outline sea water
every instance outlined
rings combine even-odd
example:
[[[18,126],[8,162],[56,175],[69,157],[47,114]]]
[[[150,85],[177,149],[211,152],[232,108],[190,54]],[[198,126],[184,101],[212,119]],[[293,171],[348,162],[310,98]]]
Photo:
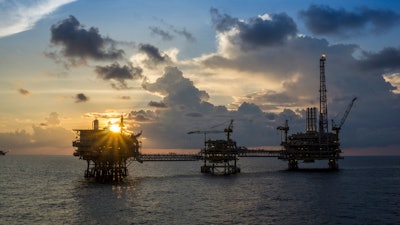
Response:
[[[340,170],[335,172],[317,169],[308,169],[296,171],[286,171],[287,164],[274,158],[241,158],[239,162],[241,173],[228,176],[213,176],[200,173],[201,162],[146,162],[142,164],[135,162],[129,165],[129,175],[125,181],[119,183],[101,184],[86,180],[83,176],[87,163],[72,156],[29,156],[7,155],[0,158],[0,224],[226,224],[361,224],[400,224],[400,156],[370,157],[347,157],[339,162]],[[299,164],[300,167],[311,167],[318,164]],[[322,167],[328,168],[327,162],[323,161]]]

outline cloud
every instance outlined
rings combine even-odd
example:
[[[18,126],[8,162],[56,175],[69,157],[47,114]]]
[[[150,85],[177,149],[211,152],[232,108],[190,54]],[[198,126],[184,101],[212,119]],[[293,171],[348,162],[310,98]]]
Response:
[[[18,3],[14,1],[0,1],[0,20],[2,21],[0,25],[0,38],[22,32],[28,30],[32,29],[36,23],[46,16],[55,11],[59,8],[77,0],[51,0],[37,1],[27,0],[25,1],[18,1]]]
[[[144,131],[143,136],[146,143],[146,148],[196,148],[200,146],[202,137],[194,135],[189,135],[182,138],[188,131],[195,130],[208,130],[212,129],[221,130],[220,137],[224,138],[223,130],[229,123],[231,119],[235,119],[235,130],[240,138],[241,145],[254,145],[265,143],[265,135],[276,135],[276,126],[283,120],[280,116],[262,112],[259,107],[252,103],[242,103],[237,110],[229,110],[224,106],[218,106],[209,102],[209,96],[206,91],[198,89],[191,80],[184,76],[182,71],[175,67],[166,67],[163,75],[154,82],[145,81],[143,84],[144,89],[163,97],[162,101],[159,102],[151,101],[150,106],[158,106],[153,109],[146,111],[142,110],[130,112],[129,121]],[[293,120],[297,114],[293,112],[290,116]],[[221,124],[222,121],[224,126],[215,127],[214,124]],[[273,123],[266,126],[265,121]],[[165,109],[163,105],[169,105]]]
[[[46,120],[46,124],[50,126],[56,126],[60,125],[60,121],[61,122],[59,118],[59,114],[57,112],[54,112],[50,113],[49,117],[45,118]]]
[[[43,122],[38,125],[32,125],[32,132],[28,132],[25,130],[19,130],[12,132],[0,133],[0,141],[3,147],[11,150],[13,154],[68,154],[68,155],[72,154],[71,140],[73,140],[74,135],[72,131],[65,129],[61,127],[61,121],[57,112],[51,112],[49,116],[45,118],[46,122]]]
[[[252,103],[243,102],[238,109],[238,112],[245,114],[261,114],[262,112],[261,110],[256,104]]]
[[[152,45],[148,44],[140,44],[139,47],[138,52],[144,55],[144,57],[142,57],[142,59],[141,63],[143,63],[145,67],[153,69],[153,68],[162,67],[166,65],[171,65],[172,63],[171,59],[170,58],[167,54],[163,53],[156,47]]]
[[[157,120],[157,113],[153,111],[149,110],[140,110],[136,111],[131,111],[128,116],[128,120],[132,120],[136,122],[142,123],[153,122]]]
[[[219,10],[215,8],[211,8],[210,11],[212,19],[212,22],[218,32],[222,32],[229,31],[233,27],[240,23],[240,20],[236,18],[231,17],[230,15],[226,14],[221,15],[219,12]]]
[[[261,16],[250,18],[248,22],[230,16],[226,14],[221,15],[218,10],[213,8],[211,11],[212,21],[217,31],[222,33],[234,30],[236,31],[237,35],[231,36],[230,40],[232,43],[240,45],[243,50],[247,50],[265,46],[281,45],[289,39],[294,37],[297,32],[297,27],[293,19],[284,13],[268,15],[263,17]]]
[[[174,37],[171,33],[158,27],[149,27],[150,30],[153,35],[161,36],[162,40],[167,41],[171,41]]]
[[[193,34],[188,31],[184,28],[180,30],[174,28],[173,31],[177,34],[184,37],[187,41],[193,42],[196,41],[196,40],[193,35]]]
[[[291,134],[305,130],[305,107],[318,107],[319,101],[319,58],[323,52],[327,54],[326,69],[326,83],[328,91],[328,115],[330,120],[339,121],[351,99],[355,96],[359,97],[350,114],[341,133],[343,147],[365,146],[369,145],[382,146],[396,145],[395,135],[388,135],[387,131],[391,130],[390,134],[395,134],[394,130],[400,128],[400,122],[396,119],[400,111],[400,96],[394,92],[397,83],[396,79],[400,69],[398,65],[399,57],[399,48],[389,47],[377,52],[365,52],[360,46],[353,44],[333,44],[324,39],[313,38],[305,35],[292,37],[285,40],[284,44],[270,44],[251,49],[251,51],[242,51],[243,47],[258,44],[253,39],[243,39],[242,34],[247,31],[241,27],[253,27],[253,21],[240,19],[226,14],[222,15],[215,11],[213,15],[216,32],[218,51],[185,62],[186,72],[192,73],[195,78],[200,80],[203,76],[212,87],[206,90],[223,90],[225,94],[230,93],[234,100],[228,113],[201,112],[208,119],[212,114],[217,118],[222,118],[234,117],[237,124],[236,128],[241,134],[240,141],[254,145],[273,145],[274,132],[272,128],[281,125],[288,118]],[[265,137],[254,138],[248,134],[255,134],[263,133]],[[266,15],[263,20],[269,20]],[[211,109],[216,109],[212,104]]]
[[[392,74],[387,74],[383,75],[384,78],[386,82],[390,83],[393,87],[393,89],[391,91],[396,94],[400,94],[400,73],[396,73]]]
[[[216,124],[234,119],[234,137],[241,146],[259,146],[278,145],[280,136],[275,129],[288,119],[291,133],[305,132],[305,107],[318,107],[319,99],[319,58],[323,52],[327,54],[326,69],[326,77],[328,96],[329,119],[339,121],[350,100],[355,96],[359,97],[350,114],[341,132],[342,147],[379,146],[397,145],[400,122],[397,118],[400,113],[400,96],[393,91],[397,83],[397,76],[391,75],[399,73],[398,62],[398,48],[390,47],[377,52],[365,52],[359,45],[331,43],[327,40],[297,34],[297,26],[287,14],[266,14],[245,19],[240,19],[227,14],[221,14],[217,9],[211,9],[211,15],[217,38],[217,51],[189,60],[182,61],[174,60],[154,45],[144,44],[138,46],[138,53],[142,56],[140,65],[145,75],[148,69],[165,67],[163,72],[152,72],[152,79],[145,79],[142,84],[143,89],[157,96],[156,100],[150,101],[147,106],[152,110],[139,109],[131,110],[126,121],[132,127],[143,130],[144,146],[148,148],[197,148],[202,146],[202,137],[189,135],[182,138],[189,130],[209,130]],[[131,67],[115,63],[110,66],[103,66],[99,78],[108,81],[112,80],[122,87],[128,87],[125,82],[132,77],[128,73],[113,73],[114,69],[119,70],[125,68],[125,72]],[[217,105],[216,100],[222,96],[230,96],[222,101],[232,101],[222,105]]]
[[[75,97],[75,103],[80,103],[89,101],[89,98],[83,93],[78,93]]]
[[[206,107],[209,96],[205,91],[202,91],[193,86],[193,82],[183,76],[182,72],[178,68],[174,67],[166,67],[165,70],[164,75],[156,80],[156,82],[152,83],[146,82],[148,81],[143,82],[142,87],[146,90],[164,96],[163,102],[170,106],[187,107],[193,109],[198,109]]]
[[[22,88],[19,88],[18,91],[21,95],[25,96],[29,96],[30,94],[31,93],[27,90]]]
[[[91,118],[98,118],[109,119],[113,119],[117,118],[119,119],[122,114],[121,113],[114,110],[108,110],[105,112],[92,112],[86,113],[85,112],[84,117]]]
[[[131,97],[129,96],[119,96],[116,98],[120,99],[125,100],[131,100]]]
[[[196,41],[192,33],[191,33],[185,28],[178,28],[173,25],[167,23],[163,20],[159,20],[164,28],[159,27],[151,26],[149,28],[152,34],[155,35],[159,36],[165,41],[170,41],[172,40],[177,36],[175,35],[179,36],[184,37],[186,41],[192,42]]]
[[[364,69],[364,70],[368,70],[381,71],[381,75],[383,70],[385,73],[391,72],[400,71],[400,48],[391,47],[387,47],[378,52],[369,52],[363,51],[361,57],[360,63],[360,67]]]
[[[97,66],[95,67],[95,71],[99,79],[101,79],[107,81],[116,81],[116,83],[111,83],[112,87],[115,89],[119,90],[123,89],[127,89],[129,88],[126,82],[126,80],[134,80],[142,78],[142,69],[139,67],[134,67],[130,64],[122,66],[118,63],[113,63],[112,65],[106,66]]]
[[[365,31],[370,30],[378,34],[391,28],[397,25],[400,20],[400,14],[399,14],[392,10],[375,9],[371,9],[367,7],[362,7],[358,8],[353,11],[349,11],[343,8],[338,9],[334,9],[326,5],[312,5],[306,10],[300,11],[299,15],[304,20],[307,27],[310,31],[317,35],[332,35],[347,36],[361,34]]]
[[[75,17],[71,15],[67,18],[51,26],[51,43],[55,46],[61,46],[61,52],[46,53],[47,56],[55,59],[56,60],[62,60],[61,56],[67,58],[70,66],[85,65],[88,59],[101,60],[115,60],[123,58],[124,52],[122,49],[117,49],[116,46],[117,42],[107,37],[100,36],[98,28],[92,27],[86,30]]]
[[[167,108],[167,105],[163,102],[159,102],[151,101],[148,103],[148,107],[149,106],[157,108]]]

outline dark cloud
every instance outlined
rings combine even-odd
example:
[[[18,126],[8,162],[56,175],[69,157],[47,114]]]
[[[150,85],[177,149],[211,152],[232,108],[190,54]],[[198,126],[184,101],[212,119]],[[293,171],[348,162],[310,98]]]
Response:
[[[112,65],[106,66],[96,66],[95,71],[97,74],[98,78],[108,81],[115,81],[118,83],[111,83],[112,87],[119,90],[122,89],[127,89],[129,88],[126,82],[126,80],[134,80],[142,78],[142,69],[139,67],[133,67],[131,64],[122,66],[118,63],[113,63]]]
[[[156,113],[154,111],[148,110],[139,110],[137,111],[131,111],[128,116],[129,121],[130,120],[133,120],[137,122],[148,122],[155,121],[157,117]]]
[[[68,58],[72,65],[75,65],[83,63],[88,59],[103,60],[113,60],[120,59],[124,56],[124,51],[116,48],[116,42],[110,38],[101,36],[98,29],[94,27],[87,29],[85,29],[75,17],[71,15],[67,18],[51,26],[51,43],[57,46],[61,46],[61,55]],[[48,57],[59,59],[58,54],[54,53],[47,53]]]
[[[291,105],[295,102],[301,101],[295,96],[289,96],[284,93],[280,93],[275,91],[268,90],[266,91],[262,91],[254,93],[249,94],[242,98],[244,102],[245,101],[250,101],[260,106],[266,104],[274,104],[278,103],[282,105]]]
[[[146,54],[150,59],[156,62],[162,62],[166,60],[165,57],[166,56],[162,56],[159,50],[159,49],[152,45],[148,44],[143,44],[139,46],[139,51]]]
[[[261,114],[262,112],[262,111],[258,106],[253,103],[251,103],[243,102],[238,109],[239,114],[240,113],[247,114]]]
[[[260,17],[256,17],[252,18],[247,22],[232,17],[226,14],[220,15],[217,9],[211,9],[212,21],[217,31],[224,32],[235,28],[239,30],[239,35],[235,36],[237,38],[231,40],[233,43],[238,44],[244,49],[253,49],[259,46],[271,46],[283,44],[290,38],[295,37],[297,32],[297,26],[293,20],[286,13],[272,14],[269,19],[264,19]]]
[[[264,115],[259,107],[252,103],[244,103],[240,105],[239,110],[229,110],[224,106],[216,106],[208,101],[209,97],[207,93],[195,87],[193,83],[190,79],[184,77],[182,72],[175,67],[166,67],[163,76],[158,79],[153,83],[143,82],[143,88],[151,92],[164,96],[162,102],[168,104],[168,108],[154,111],[157,116],[144,111],[132,113],[132,117],[141,124],[141,129],[148,132],[152,135],[147,136],[147,144],[149,148],[155,147],[182,148],[195,148],[201,146],[201,138],[193,134],[181,139],[182,135],[192,130],[210,130],[212,125],[221,123],[221,121],[228,121],[228,126],[230,119],[235,119],[235,130],[240,136],[239,140],[241,144],[250,145],[265,143],[265,136],[270,134],[272,135],[276,134],[276,126],[285,120],[278,116]],[[150,114],[153,123],[148,123]],[[274,124],[266,125],[266,120]],[[222,132],[225,127],[220,127]],[[224,133],[221,132],[223,138]]]
[[[30,95],[30,92],[28,90],[21,88],[19,88],[18,91],[21,95],[28,96]]]
[[[223,32],[228,31],[239,24],[240,23],[239,19],[231,17],[230,15],[226,14],[220,14],[218,9],[214,8],[211,8],[210,10],[212,22],[218,32]]]
[[[240,23],[240,36],[244,44],[252,47],[273,45],[277,44],[281,44],[287,41],[287,39],[295,36],[297,32],[297,27],[292,18],[291,18],[284,13],[279,14],[274,14],[271,16],[271,20],[265,20],[258,17],[257,18],[253,18],[247,23]]]
[[[186,116],[189,117],[203,117],[203,114],[195,112],[189,112],[191,113],[187,113]]]
[[[151,92],[158,93],[164,96],[163,102],[171,106],[183,106],[188,107],[194,109],[199,109],[203,107],[206,107],[209,96],[206,92],[198,89],[194,86],[192,81],[184,77],[181,71],[175,67],[166,67],[165,72],[163,76],[157,79],[155,83],[151,83],[145,82],[142,85],[143,88]]]
[[[196,40],[192,34],[184,28],[184,29],[179,30],[175,28],[172,26],[170,26],[171,31],[165,30],[161,28],[157,27],[149,27],[150,30],[153,35],[155,35],[159,36],[165,41],[172,41],[175,37],[175,35],[171,34],[171,32],[177,35],[182,36],[188,41],[193,42]]]
[[[196,40],[192,34],[193,33],[191,33],[184,28],[180,30],[174,28],[173,31],[177,34],[182,36],[188,41],[194,42]]]
[[[235,96],[237,101],[232,106],[241,110],[232,110],[228,113],[222,113],[217,115],[231,115],[238,120],[237,132],[246,133],[241,137],[247,141],[253,140],[252,144],[262,142],[246,134],[256,134],[261,133],[274,135],[268,128],[280,125],[288,118],[291,133],[305,131],[305,108],[313,106],[318,107],[319,99],[319,58],[323,52],[327,55],[326,68],[326,83],[328,91],[328,99],[329,119],[339,121],[350,100],[354,97],[359,97],[350,114],[341,135],[342,144],[345,148],[357,146],[383,146],[398,145],[395,135],[389,135],[399,133],[400,121],[396,119],[400,113],[400,95],[393,92],[397,88],[398,84],[395,79],[390,81],[384,79],[383,75],[396,77],[399,72],[400,49],[393,47],[386,48],[376,52],[366,52],[359,46],[355,44],[338,44],[330,43],[325,39],[314,38],[307,36],[297,36],[287,39],[284,45],[272,45],[267,48],[255,48],[250,51],[242,51],[242,33],[241,23],[246,23],[226,14],[222,15],[215,11],[214,18],[217,32],[222,36],[219,52],[198,58],[203,64],[196,70],[201,71],[204,67],[211,69],[217,74],[223,70],[225,74],[234,73],[244,74],[243,80],[259,79],[272,83],[271,87],[261,85],[258,91],[247,96]],[[250,102],[264,111],[272,110],[268,113],[250,113],[258,111],[249,107]],[[274,141],[270,139],[264,139],[264,144],[271,145]],[[238,32],[228,32],[234,27]],[[209,111],[209,115],[216,115]]]
[[[385,72],[400,72],[400,48],[388,47],[387,47],[376,53],[374,52],[368,52],[364,51],[362,54],[362,57],[359,62],[361,69],[368,70],[378,71]],[[380,75],[382,74],[377,74]]]
[[[159,36],[163,39],[162,40],[166,41],[170,41],[172,40],[174,36],[169,32],[162,29],[158,27],[149,27],[150,30],[152,34]]]
[[[148,44],[141,44],[139,47],[139,51],[147,56],[147,59],[142,62],[148,67],[151,68],[155,68],[158,66],[162,66],[167,65],[171,63],[171,61],[168,55],[164,54],[162,54],[160,50],[156,47],[152,45]]]
[[[163,20],[159,20],[159,22],[163,25],[161,26],[165,28],[151,26],[149,28],[152,33],[153,34],[159,36],[165,41],[169,41],[174,40],[176,36],[180,36],[186,39],[186,41],[194,42],[196,40],[193,35],[193,34],[189,32],[186,28],[178,28],[173,25],[167,23]]]
[[[148,103],[148,107],[149,106],[157,108],[167,108],[167,105],[163,102],[159,102],[151,101]]]
[[[75,103],[79,103],[88,101],[89,99],[86,95],[82,93],[78,93],[75,97]]]
[[[326,5],[312,5],[306,10],[300,11],[300,16],[305,22],[308,29],[315,34],[320,35],[342,35],[346,36],[363,33],[364,30],[370,29],[374,32],[381,32],[389,29],[397,25],[400,20],[400,14],[399,14],[392,10],[375,9],[371,9],[367,7],[363,7],[356,9],[353,11],[349,11],[343,8],[334,9]]]

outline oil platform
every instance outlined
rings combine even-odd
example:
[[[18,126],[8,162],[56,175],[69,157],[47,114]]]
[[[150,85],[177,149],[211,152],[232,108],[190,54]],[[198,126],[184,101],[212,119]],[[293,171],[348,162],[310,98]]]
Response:
[[[347,108],[343,117],[338,125],[334,124],[332,119],[332,132],[329,132],[328,125],[328,116],[325,74],[325,68],[326,56],[322,55],[320,59],[320,102],[318,131],[317,129],[317,107],[307,108],[306,115],[306,133],[298,133],[288,136],[289,127],[287,119],[283,126],[276,127],[285,135],[280,145],[284,147],[278,158],[282,160],[288,161],[288,169],[298,169],[298,161],[302,161],[306,163],[310,163],[316,160],[328,160],[329,169],[338,169],[338,160],[344,158],[340,156],[341,151],[339,137],[339,132],[347,117],[354,102],[358,98],[353,98]]]
[[[210,174],[215,175],[228,175],[233,174],[240,173],[240,169],[237,164],[239,153],[243,152],[242,148],[236,146],[236,142],[230,138],[230,133],[233,132],[233,120],[231,120],[229,126],[222,131],[191,131],[187,134],[204,134],[205,139],[204,142],[205,146],[200,152],[201,157],[204,163],[201,167],[201,172]],[[222,133],[222,132],[226,133],[226,140],[222,139],[218,140],[206,139],[206,134],[209,133]]]
[[[127,162],[130,158],[141,162],[140,157],[140,151],[141,145],[137,138],[142,134],[130,134],[124,131],[124,126],[123,117],[121,116],[118,130],[111,130],[110,127],[102,129],[99,129],[99,120],[94,119],[92,129],[78,129],[74,130],[77,135],[72,144],[75,149],[73,155],[87,161],[87,168],[85,172],[85,178],[94,178],[98,181],[103,182],[116,181],[120,181],[128,175],[127,166]]]

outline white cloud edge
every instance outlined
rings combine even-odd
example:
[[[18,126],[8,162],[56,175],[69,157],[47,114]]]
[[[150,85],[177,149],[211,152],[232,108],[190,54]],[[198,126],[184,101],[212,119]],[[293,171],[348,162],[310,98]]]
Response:
[[[65,5],[77,1],[75,0],[47,0],[45,1],[40,1],[36,3],[36,0],[33,4],[29,4],[29,2],[19,3],[15,2],[11,3],[11,7],[2,7],[0,19],[3,21],[0,25],[0,38],[8,36],[32,29],[38,21],[51,13],[55,11],[59,8]],[[4,5],[6,1],[1,1],[0,4]]]

